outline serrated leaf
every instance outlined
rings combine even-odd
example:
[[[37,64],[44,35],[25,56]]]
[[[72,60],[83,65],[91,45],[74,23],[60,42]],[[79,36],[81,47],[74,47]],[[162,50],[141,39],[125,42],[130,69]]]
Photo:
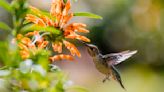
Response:
[[[27,32],[36,30],[39,31],[46,32],[50,32],[58,35],[59,34],[62,32],[58,30],[53,27],[44,27],[37,25],[31,24],[33,25],[27,25],[20,30],[24,33],[28,33]]]
[[[9,3],[5,0],[0,0],[0,7],[4,8],[5,10],[11,13],[13,11]]]
[[[0,22],[0,29],[8,31],[9,31],[13,30],[6,24],[2,22]]]
[[[73,14],[75,15],[73,16],[82,16],[90,18],[100,19],[104,19],[100,16],[92,13],[86,12],[78,12]]]

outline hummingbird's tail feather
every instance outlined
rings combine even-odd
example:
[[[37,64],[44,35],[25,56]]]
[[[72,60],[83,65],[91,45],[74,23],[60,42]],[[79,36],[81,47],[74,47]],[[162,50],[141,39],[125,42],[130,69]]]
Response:
[[[120,85],[122,88],[126,90],[122,82],[121,77],[118,71],[117,70],[114,66],[111,66],[113,75],[113,79],[117,81]]]

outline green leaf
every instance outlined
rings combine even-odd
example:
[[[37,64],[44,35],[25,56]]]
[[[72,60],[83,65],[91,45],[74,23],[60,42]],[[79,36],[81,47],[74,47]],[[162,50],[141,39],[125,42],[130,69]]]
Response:
[[[24,25],[30,23],[30,21],[26,20],[24,21],[23,22]]]
[[[73,16],[82,16],[90,18],[100,19],[104,19],[100,16],[92,13],[86,12],[78,12],[73,14],[75,15]]]
[[[72,1],[77,2],[79,0],[74,0]],[[64,3],[68,2],[66,1],[68,0],[64,0]]]
[[[4,53],[0,53],[0,60],[5,66],[6,61],[9,61],[9,57],[8,59],[9,53],[8,55],[9,51],[8,48],[9,46],[7,42],[8,41],[0,41],[0,48],[1,52],[2,52]],[[2,69],[2,68],[1,67],[1,69]]]
[[[65,4],[67,1],[67,0],[63,0]]]
[[[44,27],[37,25],[35,25],[31,24],[33,25],[28,25],[24,26],[21,30],[23,33],[27,33],[27,32],[36,30],[39,31],[46,32],[50,32],[58,35],[59,34],[62,32],[58,30],[53,27]]]
[[[4,67],[0,67],[0,70],[3,70],[8,68],[8,66],[2,66]]]
[[[0,7],[4,8],[6,10],[11,13],[13,11],[9,3],[5,0],[0,0]]]
[[[9,31],[13,30],[6,24],[2,22],[0,22],[0,29],[8,31]]]
[[[64,89],[63,85],[64,85],[62,81],[59,80],[56,85],[56,91],[59,92],[65,92]]]

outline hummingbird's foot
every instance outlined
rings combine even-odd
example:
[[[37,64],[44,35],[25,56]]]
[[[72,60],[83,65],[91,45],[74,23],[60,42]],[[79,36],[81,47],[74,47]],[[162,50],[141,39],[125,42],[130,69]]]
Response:
[[[107,78],[104,78],[102,82],[104,83],[107,79],[108,80],[110,81],[110,78],[109,77],[105,77]]]
[[[106,79],[106,78],[101,81],[104,83],[105,83]]]

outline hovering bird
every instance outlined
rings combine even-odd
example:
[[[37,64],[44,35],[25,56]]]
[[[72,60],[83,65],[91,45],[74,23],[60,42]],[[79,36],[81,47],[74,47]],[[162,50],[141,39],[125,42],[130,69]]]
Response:
[[[106,76],[103,80],[104,83],[106,80],[110,80],[111,78],[117,81],[124,90],[125,88],[122,82],[120,75],[118,71],[115,67],[114,65],[116,65],[129,58],[136,53],[137,53],[137,50],[132,51],[126,50],[128,51],[124,51],[117,53],[113,53],[104,55],[103,56],[100,52],[97,46],[96,46],[92,44],[88,44],[83,42],[87,48],[87,50],[89,54],[93,59],[93,61],[98,71],[106,75]]]

